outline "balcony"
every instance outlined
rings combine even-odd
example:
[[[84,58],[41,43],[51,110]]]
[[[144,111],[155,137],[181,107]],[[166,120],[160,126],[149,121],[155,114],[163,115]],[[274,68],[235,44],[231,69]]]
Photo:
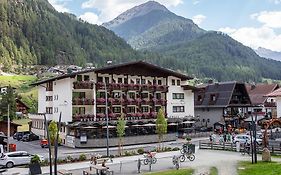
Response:
[[[77,114],[73,115],[73,121],[94,121],[95,115],[91,114]]]
[[[106,100],[104,99],[106,98],[97,98],[96,100],[96,104],[99,105],[105,105]]]
[[[167,101],[163,99],[158,99],[154,98],[150,101],[155,105],[158,105],[165,106]]]
[[[96,85],[96,89],[98,90],[102,89],[103,91],[105,88],[105,83],[99,82],[97,82]]]
[[[82,98],[76,98],[72,100],[72,105],[94,105],[94,99]]]
[[[136,84],[128,84],[127,87],[128,90],[139,91],[140,90],[140,86],[142,85]]]
[[[120,105],[124,103],[125,102],[124,99],[118,98],[109,98],[108,100],[109,104],[114,105]]]
[[[125,102],[126,105],[137,105],[138,103],[135,99],[131,98],[127,98]]]
[[[73,83],[74,90],[75,89],[93,89],[93,85],[94,83],[90,81],[77,81]]]
[[[153,85],[155,86],[155,90],[158,91],[163,92],[167,92],[168,90],[168,86],[164,85]]]
[[[264,107],[276,107],[276,102],[265,102],[264,105]]]

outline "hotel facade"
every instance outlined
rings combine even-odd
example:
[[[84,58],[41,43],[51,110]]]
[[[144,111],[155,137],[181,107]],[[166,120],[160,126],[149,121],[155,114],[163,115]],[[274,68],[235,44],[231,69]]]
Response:
[[[118,142],[116,131],[116,124],[122,113],[126,121],[126,131],[124,144],[128,145],[133,144],[157,142],[157,136],[155,133],[155,123],[158,110],[163,109],[168,121],[168,132],[164,140],[168,141],[175,140],[178,127],[182,127],[182,124],[185,120],[194,118],[194,87],[187,85],[187,80],[193,79],[183,74],[148,63],[140,61],[122,64],[115,65],[72,73],[52,78],[34,83],[33,85],[38,87],[38,113],[28,115],[32,121],[31,128],[33,132],[43,137],[46,135],[44,120],[44,114],[48,121],[59,121],[60,112],[62,114],[60,135],[64,145],[72,147],[102,147],[106,145],[106,101],[107,101],[110,136],[110,146],[116,146]]]

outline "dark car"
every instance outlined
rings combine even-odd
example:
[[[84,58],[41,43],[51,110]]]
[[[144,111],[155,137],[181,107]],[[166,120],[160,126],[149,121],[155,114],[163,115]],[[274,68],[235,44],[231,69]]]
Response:
[[[22,140],[23,136],[27,134],[30,134],[32,132],[28,131],[25,131],[21,132],[17,132],[13,135],[13,139],[18,140],[18,141]]]
[[[39,140],[39,136],[38,136],[33,133],[29,133],[31,134],[27,134],[22,137],[22,141],[28,142],[29,141]]]

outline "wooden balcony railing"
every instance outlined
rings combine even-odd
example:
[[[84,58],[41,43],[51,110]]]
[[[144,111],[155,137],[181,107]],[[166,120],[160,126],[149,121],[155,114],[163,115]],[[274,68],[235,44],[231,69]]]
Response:
[[[77,81],[73,83],[74,90],[75,89],[93,89],[93,85],[94,83],[90,81]]]
[[[72,105],[94,105],[95,103],[94,104],[94,99],[82,98],[76,98],[72,100]]]

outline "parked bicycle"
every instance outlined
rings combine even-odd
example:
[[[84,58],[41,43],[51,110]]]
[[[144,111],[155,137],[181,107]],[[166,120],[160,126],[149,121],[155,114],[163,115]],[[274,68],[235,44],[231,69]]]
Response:
[[[247,153],[249,155],[251,155],[251,145],[249,143],[245,143],[244,145],[244,149],[241,154],[244,155]]]
[[[155,164],[157,162],[157,158],[155,157],[156,153],[157,152],[150,152],[143,154],[143,155],[145,159],[143,161],[144,165],[148,165],[150,162],[151,160],[151,164]]]
[[[194,161],[195,159],[195,155],[193,153],[189,152],[186,153],[181,155],[180,154],[179,160],[180,158],[180,162],[183,162],[187,159],[191,160],[189,161]]]

